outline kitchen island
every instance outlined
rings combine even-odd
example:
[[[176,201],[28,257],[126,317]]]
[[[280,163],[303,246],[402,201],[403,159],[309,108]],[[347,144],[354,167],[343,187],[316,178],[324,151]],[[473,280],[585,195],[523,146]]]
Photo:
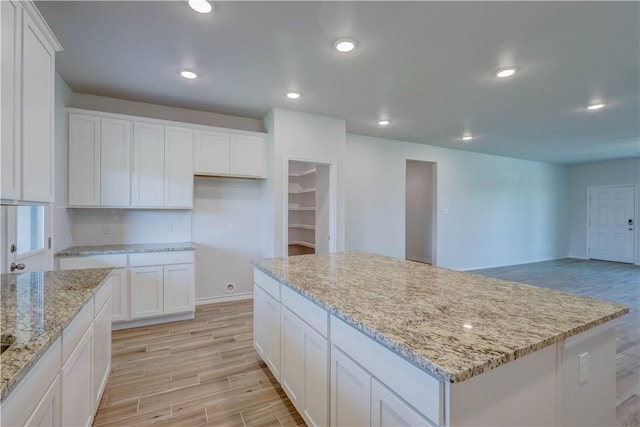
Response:
[[[91,423],[110,369],[111,325],[111,267],[98,269],[1,274],[0,305],[0,331],[4,342],[9,344],[0,356],[0,425],[86,425]]]
[[[623,305],[377,255],[355,252],[260,260],[255,264],[255,347],[307,423],[339,425],[351,424],[498,425],[615,425],[615,320],[629,311]]]

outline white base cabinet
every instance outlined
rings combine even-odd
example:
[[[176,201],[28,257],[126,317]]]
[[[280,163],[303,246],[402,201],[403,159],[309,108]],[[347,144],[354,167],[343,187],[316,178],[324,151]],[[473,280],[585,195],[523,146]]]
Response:
[[[148,267],[134,267],[130,269],[131,301],[131,319],[135,319],[161,315],[163,314],[163,266],[150,266]]]
[[[281,353],[280,326],[280,302],[260,287],[255,286],[254,291],[254,327],[255,333],[254,346],[276,379],[280,380],[280,368],[281,364],[280,357]]]
[[[62,404],[62,425],[67,426],[90,426],[93,419],[95,401],[94,403],[93,380],[93,348],[94,342],[93,327],[92,324],[69,357],[62,370],[63,397]]]
[[[61,409],[62,393],[62,389],[60,375],[58,374],[53,382],[25,424],[25,426],[33,427],[38,426],[55,426],[62,425]]]

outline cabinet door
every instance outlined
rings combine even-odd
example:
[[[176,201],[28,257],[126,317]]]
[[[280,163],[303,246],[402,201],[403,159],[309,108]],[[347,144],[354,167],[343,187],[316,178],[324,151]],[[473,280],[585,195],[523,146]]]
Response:
[[[0,1],[0,32],[1,51],[0,74],[0,92],[1,96],[0,113],[0,141],[1,145],[0,162],[0,179],[1,191],[0,199],[17,199],[21,197],[20,191],[21,153],[19,117],[18,113],[20,109],[19,87],[19,68],[20,62],[18,58],[19,35],[16,30],[20,21],[20,15],[21,9],[17,3],[9,1]]]
[[[134,125],[134,143],[132,182],[132,206],[143,207],[160,207],[164,205],[164,173],[165,161],[164,138],[164,127],[160,125],[137,122]]]
[[[68,117],[68,204],[72,206],[95,206],[100,204],[100,118],[95,116],[70,113]]]
[[[264,361],[266,358],[265,352],[266,344],[266,301],[267,295],[261,288],[254,284],[254,329],[253,327],[254,335],[254,347]]]
[[[168,265],[164,266],[164,314],[187,312],[192,312],[195,308],[195,302],[194,293],[195,289],[193,264],[177,264],[175,265]]]
[[[52,202],[54,191],[54,173],[53,169],[54,151],[54,75],[55,71],[54,60],[54,52],[51,48],[46,38],[32,20],[28,13],[23,13],[22,50],[22,114],[21,118],[22,154],[22,201]]]
[[[303,407],[303,365],[304,361],[302,333],[303,322],[294,314],[285,307],[281,307],[281,364],[280,383],[294,406],[301,412]]]
[[[265,362],[268,366],[275,378],[279,381],[280,379],[281,355],[280,340],[281,336],[280,321],[281,317],[280,312],[281,303],[267,295],[266,300],[266,345],[265,352],[266,358]]]
[[[93,326],[90,326],[88,330],[72,352],[63,368],[62,377],[62,425],[67,426],[90,426],[92,421],[94,410],[93,375]]]
[[[100,399],[107,382],[111,365],[111,301],[109,300],[97,315],[94,321],[94,364],[93,385],[94,407],[97,408],[100,402]]]
[[[62,406],[62,389],[60,375],[56,375],[55,379],[25,424],[25,426],[31,427],[40,426],[57,426],[62,425],[62,418],[61,414]]]
[[[336,347],[332,345],[331,357],[331,425],[340,426],[370,426],[371,376]]]
[[[161,315],[163,314],[163,266],[153,266],[151,267],[135,267],[130,269],[130,281],[131,295],[130,299],[131,309],[130,317],[133,319]]]
[[[132,122],[128,121],[109,118],[101,118],[100,173],[100,204],[104,206],[129,206],[131,202],[131,152]]]
[[[413,426],[434,426],[403,401],[376,380],[372,378],[371,393],[371,425],[378,427]]]
[[[308,424],[315,426],[324,426],[329,425],[329,347],[328,340],[321,335],[311,327],[305,323],[301,322],[301,343],[302,363],[301,370],[303,381],[303,415]],[[283,360],[282,366],[283,374],[285,364]]]
[[[111,321],[113,322],[124,321],[129,319],[128,311],[129,299],[128,273],[125,268],[112,270],[109,279],[112,283],[112,314]]]
[[[230,174],[233,175],[259,177],[266,177],[266,142],[265,138],[255,136],[243,135],[232,135],[230,137]]]
[[[164,204],[167,207],[193,207],[193,189],[194,185],[193,170],[193,129],[174,127],[165,127],[165,157],[166,161],[165,170],[165,181]]]
[[[194,162],[196,174],[227,175],[230,170],[229,161],[230,157],[229,148],[229,134],[220,132],[200,130],[196,130],[195,135],[195,152]]]

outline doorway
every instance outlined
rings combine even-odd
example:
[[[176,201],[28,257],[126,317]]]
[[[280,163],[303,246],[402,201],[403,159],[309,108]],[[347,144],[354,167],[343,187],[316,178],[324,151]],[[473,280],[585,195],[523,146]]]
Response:
[[[287,245],[287,256],[333,252],[335,250],[335,228],[336,220],[335,201],[331,190],[334,186],[332,184],[335,164],[306,160],[288,160],[286,202],[287,209],[285,229],[285,241]]]
[[[52,270],[52,260],[50,235],[51,225],[51,206],[2,206],[0,210],[0,223],[2,230],[2,238],[0,243],[2,247],[2,259],[0,265],[1,273],[15,273],[31,271],[41,271]]]
[[[634,185],[619,185],[617,186],[597,186],[588,188],[588,201],[589,205],[588,212],[588,257],[592,259],[628,263],[634,263],[634,248],[636,220],[635,207],[636,207],[635,194],[636,190]]]
[[[437,164],[433,162],[412,160],[406,160],[405,226],[405,259],[435,265],[436,243],[436,182]]]

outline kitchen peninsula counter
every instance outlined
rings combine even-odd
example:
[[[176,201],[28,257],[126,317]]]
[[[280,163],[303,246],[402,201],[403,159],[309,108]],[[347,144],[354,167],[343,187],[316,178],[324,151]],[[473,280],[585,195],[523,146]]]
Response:
[[[93,245],[75,246],[67,248],[56,253],[55,256],[59,258],[68,257],[88,256],[97,255],[128,254],[164,252],[193,251],[195,247],[192,242],[180,242],[178,243],[158,243],[136,244]]]
[[[345,354],[366,371],[437,425],[518,424],[527,420],[542,425],[562,425],[586,422],[584,416],[610,423],[615,419],[615,322],[610,322],[628,312],[628,307],[615,303],[478,275],[439,268],[420,263],[360,252],[347,252],[266,259],[254,262],[256,288],[265,290],[275,300],[280,299],[283,313],[292,311],[326,337],[330,349],[331,425],[347,422],[367,423],[366,418],[340,419],[340,400],[335,396],[353,394],[355,389],[336,391],[347,379],[336,380],[341,371],[341,354]],[[405,376],[405,383],[398,383],[394,361],[378,368],[373,360],[380,357],[375,347],[394,355],[398,365],[410,363],[436,380],[430,404],[410,384],[412,375]],[[328,317],[320,323],[304,317],[310,309],[298,310],[287,306],[292,290],[326,311]],[[275,362],[264,349],[263,356],[272,371]],[[592,363],[587,368],[577,377],[579,363]],[[285,340],[286,326],[275,323]],[[358,406],[357,402],[344,402],[343,408]],[[280,285],[278,289],[267,282],[274,279]],[[359,349],[367,347],[367,339],[373,346],[367,352]],[[287,366],[283,360],[281,376]],[[541,393],[545,398],[531,399]]]
[[[16,340],[0,357],[0,402],[5,399],[61,334],[63,330],[92,298],[104,283],[112,270],[111,268],[38,272],[1,275],[0,304],[0,331],[4,337],[11,336]]]

